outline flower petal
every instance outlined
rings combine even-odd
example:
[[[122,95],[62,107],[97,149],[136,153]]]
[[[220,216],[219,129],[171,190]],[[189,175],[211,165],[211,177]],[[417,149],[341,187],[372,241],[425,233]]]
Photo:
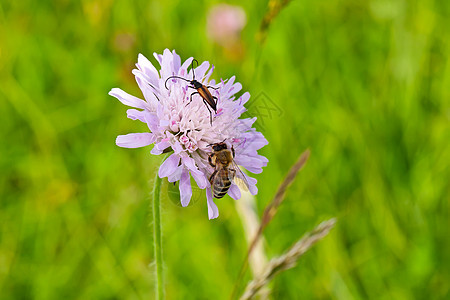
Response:
[[[144,118],[151,132],[157,132],[159,129],[159,120],[158,116],[154,113],[151,113],[147,111],[144,111]]]
[[[147,107],[147,103],[143,100],[129,94],[118,88],[113,88],[108,94],[116,98],[125,105],[138,108],[144,109]]]
[[[172,52],[168,49],[165,49],[162,56],[161,67],[161,78],[165,79],[170,76],[175,72],[173,64],[173,56]]]
[[[258,192],[258,188],[256,186],[257,180],[254,178],[248,176],[247,174],[243,173],[249,185],[248,188],[249,188],[249,192],[253,195],[256,195]]]
[[[210,186],[206,188],[206,193],[208,209],[208,216],[210,220],[213,219],[217,218],[219,216],[219,212],[217,207],[213,200],[213,199]]]
[[[245,92],[239,99],[240,102],[238,102],[242,105],[244,105],[250,98],[250,94],[249,92]]]
[[[237,164],[243,167],[252,173],[257,174],[261,173],[262,171],[262,167],[266,166],[266,163],[258,158],[259,157],[254,157],[246,155],[238,155],[240,156],[236,156],[235,161]]]
[[[232,94],[235,94],[239,92],[242,88],[242,84],[238,82],[236,83],[230,88],[228,92]]]
[[[167,158],[161,165],[159,169],[158,176],[161,178],[167,177],[175,172],[179,164],[180,158],[177,154],[173,154]]]
[[[141,72],[137,70],[133,70],[133,74],[135,74],[135,78],[138,85],[141,90],[143,95],[147,102],[148,103],[150,103],[153,107],[157,105],[158,101],[158,99],[156,95],[155,94],[156,88],[148,82],[148,79],[143,78],[144,76]]]
[[[188,170],[183,168],[181,175],[179,186],[181,203],[182,206],[185,207],[189,204],[192,194],[192,189],[190,181],[189,171]]]
[[[153,65],[144,55],[140,54],[138,56],[138,61],[137,66],[147,77],[150,81],[151,84],[156,85],[158,81],[159,77],[159,73]]]
[[[204,61],[201,65],[196,68],[195,67],[194,73],[195,71],[195,78],[199,81],[203,80],[205,73],[209,68],[210,64],[208,63],[210,62]],[[192,73],[192,72],[193,71],[189,72]],[[192,76],[192,74],[189,75]]]
[[[233,183],[230,187],[229,192],[228,190],[228,195],[235,200],[237,200],[241,198],[241,192],[238,186],[234,184]]]
[[[175,73],[178,74],[180,66],[181,66],[181,59],[179,55],[177,54],[176,54],[175,50],[172,51],[173,63],[173,68]]]
[[[144,115],[144,111],[140,111],[135,109],[128,109],[127,112],[127,116],[129,119],[136,120],[140,120],[142,122],[146,123]]]
[[[208,184],[208,180],[206,178],[204,173],[198,170],[192,171],[191,169],[191,174],[200,189],[204,189]]]
[[[120,147],[129,148],[137,148],[147,146],[151,144],[155,141],[155,136],[151,133],[129,133],[131,134],[123,135],[119,135],[116,139],[116,145]]]
[[[175,172],[168,176],[168,181],[171,182],[175,182],[179,180],[180,180],[182,172],[184,168],[183,166],[178,166]]]
[[[187,70],[189,66],[190,66],[193,59],[193,57],[191,57],[187,59],[182,65],[179,71],[179,75],[181,76],[185,76],[187,74]]]
[[[175,141],[172,146],[173,149],[176,154],[178,154],[182,152],[183,151],[183,147],[181,145],[178,141]]]
[[[199,170],[194,159],[190,157],[184,155],[183,157],[182,155],[182,163],[189,169],[199,188],[204,189],[208,184],[208,182],[204,173]]]

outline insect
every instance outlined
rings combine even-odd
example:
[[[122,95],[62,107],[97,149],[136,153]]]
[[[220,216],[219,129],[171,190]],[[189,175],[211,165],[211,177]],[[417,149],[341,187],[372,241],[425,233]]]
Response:
[[[234,161],[235,152],[233,147],[231,147],[231,151],[224,142],[212,144],[213,153],[208,156],[208,160],[210,165],[215,168],[209,179],[213,192],[214,197],[219,199],[225,196],[229,189],[232,183],[237,184],[243,191],[248,191],[248,183],[244,175],[237,164]]]
[[[190,101],[186,106],[192,102],[192,95],[199,94],[202,98],[204,103],[208,109],[210,113],[210,123],[212,126],[212,113],[210,109],[211,107],[216,114],[217,112],[217,101],[218,101],[217,97],[213,96],[209,90],[209,87],[216,90],[220,88],[218,87],[206,86],[201,83],[195,79],[195,75],[193,66],[194,60],[198,67],[198,61],[194,58],[191,64],[191,69],[193,73],[193,79],[189,80],[175,75],[171,76],[166,79],[165,84],[166,89],[168,89],[167,82],[169,79],[176,78],[184,80],[190,83],[189,89],[190,88],[197,90],[190,95]]]

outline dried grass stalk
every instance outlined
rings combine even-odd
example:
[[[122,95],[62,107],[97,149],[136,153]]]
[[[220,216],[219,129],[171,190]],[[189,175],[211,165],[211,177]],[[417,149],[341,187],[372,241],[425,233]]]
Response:
[[[255,245],[261,236],[263,229],[268,225],[275,215],[281,203],[283,202],[287,188],[291,185],[299,171],[301,170],[307,161],[310,155],[310,150],[308,149],[302,153],[296,163],[292,166],[287,175],[281,184],[276,193],[271,203],[267,205],[262,216],[261,220],[261,224],[250,246],[248,251],[248,255],[251,253]]]
[[[265,14],[261,23],[260,28],[258,35],[258,38],[261,43],[265,43],[264,42],[267,36],[267,32],[270,26],[273,21],[278,15],[282,9],[286,7],[291,1],[292,0],[269,0],[267,10]]]
[[[287,175],[281,184],[276,193],[272,202],[267,205],[264,211],[261,222],[257,231],[252,240],[249,244],[248,250],[232,292],[230,299],[235,299],[238,293],[239,285],[243,277],[248,266],[248,261],[251,254],[261,237],[263,231],[273,218],[284,199],[285,193],[288,187],[291,185],[299,171],[301,170],[307,161],[310,155],[310,150],[308,149],[302,153],[296,163],[292,166]]]
[[[289,250],[279,257],[271,259],[267,265],[263,273],[248,284],[240,300],[251,299],[259,292],[257,291],[266,286],[274,276],[283,271],[294,267],[301,256],[306,252],[317,242],[326,236],[336,223],[336,219],[334,218],[323,222],[316,227],[313,231],[306,234],[289,249]]]
[[[247,191],[241,191],[241,196],[240,200],[234,202],[238,213],[241,219],[245,234],[248,245],[250,245],[260,226],[260,222],[256,207],[256,201],[254,196]],[[264,236],[256,244],[252,253],[248,259],[249,266],[252,273],[252,278],[256,278],[261,275],[268,261],[264,248]],[[258,299],[268,299],[270,292],[270,290],[266,287],[260,290],[257,296]]]

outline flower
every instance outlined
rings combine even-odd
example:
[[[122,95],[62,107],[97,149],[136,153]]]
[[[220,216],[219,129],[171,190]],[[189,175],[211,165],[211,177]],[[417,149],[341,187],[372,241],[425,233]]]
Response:
[[[196,79],[206,86],[212,86],[218,89],[209,89],[213,96],[217,97],[217,112],[213,113],[211,122],[208,108],[199,94],[192,95],[192,102],[189,102],[192,93],[196,92],[187,81],[177,78],[169,79],[165,88],[166,79],[174,75],[191,80],[193,76],[193,70],[187,70],[194,58],[188,59],[182,63],[179,55],[166,49],[162,55],[154,53],[154,56],[162,68],[158,71],[146,57],[139,53],[137,67],[132,71],[143,94],[144,100],[131,95],[115,87],[108,93],[126,105],[135,108],[126,110],[128,118],[146,123],[150,132],[119,135],[115,141],[118,146],[128,148],[136,148],[155,144],[150,153],[156,155],[174,151],[161,165],[158,172],[160,178],[167,177],[169,182],[179,181],[180,198],[182,206],[188,206],[192,194],[191,175],[200,189],[206,189],[208,215],[210,219],[219,217],[218,209],[213,200],[209,178],[214,170],[208,162],[208,157],[212,152],[211,144],[225,141],[229,147],[235,150],[235,162],[252,173],[261,173],[268,160],[256,152],[268,143],[263,135],[251,127],[257,118],[238,119],[245,110],[244,105],[250,98],[250,94],[246,92],[236,99],[234,95],[242,89],[241,84],[236,82],[234,76],[225,81],[216,82],[209,79],[214,69],[208,62],[204,62],[194,69]],[[254,196],[257,192],[256,179],[245,175],[249,186],[249,190]],[[240,199],[240,189],[233,183],[227,193],[234,199]]]
[[[224,47],[229,47],[239,41],[241,31],[245,26],[247,21],[246,18],[246,14],[242,7],[225,4],[218,4],[211,8],[208,13],[207,20],[207,31],[208,37]]]

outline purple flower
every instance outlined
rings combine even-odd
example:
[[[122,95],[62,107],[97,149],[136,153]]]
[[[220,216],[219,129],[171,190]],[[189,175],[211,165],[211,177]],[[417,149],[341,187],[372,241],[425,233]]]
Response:
[[[162,68],[158,71],[146,57],[139,53],[137,67],[133,72],[145,100],[130,95],[118,88],[113,88],[109,93],[124,104],[134,108],[127,111],[128,118],[146,123],[150,132],[119,135],[115,141],[118,146],[128,148],[136,148],[155,144],[150,153],[157,155],[174,151],[160,166],[158,174],[160,178],[167,177],[169,182],[179,181],[180,198],[182,206],[188,206],[192,194],[191,175],[200,189],[206,189],[209,219],[217,218],[219,214],[211,192],[209,177],[214,170],[208,162],[208,157],[212,152],[211,144],[225,141],[229,147],[233,146],[235,153],[235,162],[252,173],[261,173],[263,168],[269,162],[265,157],[258,155],[257,150],[268,144],[263,135],[251,127],[257,118],[238,119],[245,110],[244,105],[250,98],[248,91],[236,99],[234,95],[242,89],[241,84],[236,82],[234,76],[228,80],[217,82],[209,79],[213,70],[208,62],[204,62],[195,68],[196,79],[205,85],[214,86],[217,90],[209,89],[213,96],[217,97],[217,113],[213,113],[211,125],[209,111],[199,94],[194,95],[190,104],[190,95],[196,90],[188,88],[189,82],[175,78],[168,81],[166,90],[165,82],[168,77],[174,75],[192,80],[192,70],[188,70],[194,58],[189,58],[183,64],[177,54],[166,49],[162,55],[153,54]],[[246,176],[249,186],[249,190],[254,196],[257,192],[256,179]],[[234,199],[240,199],[240,189],[233,183],[228,193]]]

